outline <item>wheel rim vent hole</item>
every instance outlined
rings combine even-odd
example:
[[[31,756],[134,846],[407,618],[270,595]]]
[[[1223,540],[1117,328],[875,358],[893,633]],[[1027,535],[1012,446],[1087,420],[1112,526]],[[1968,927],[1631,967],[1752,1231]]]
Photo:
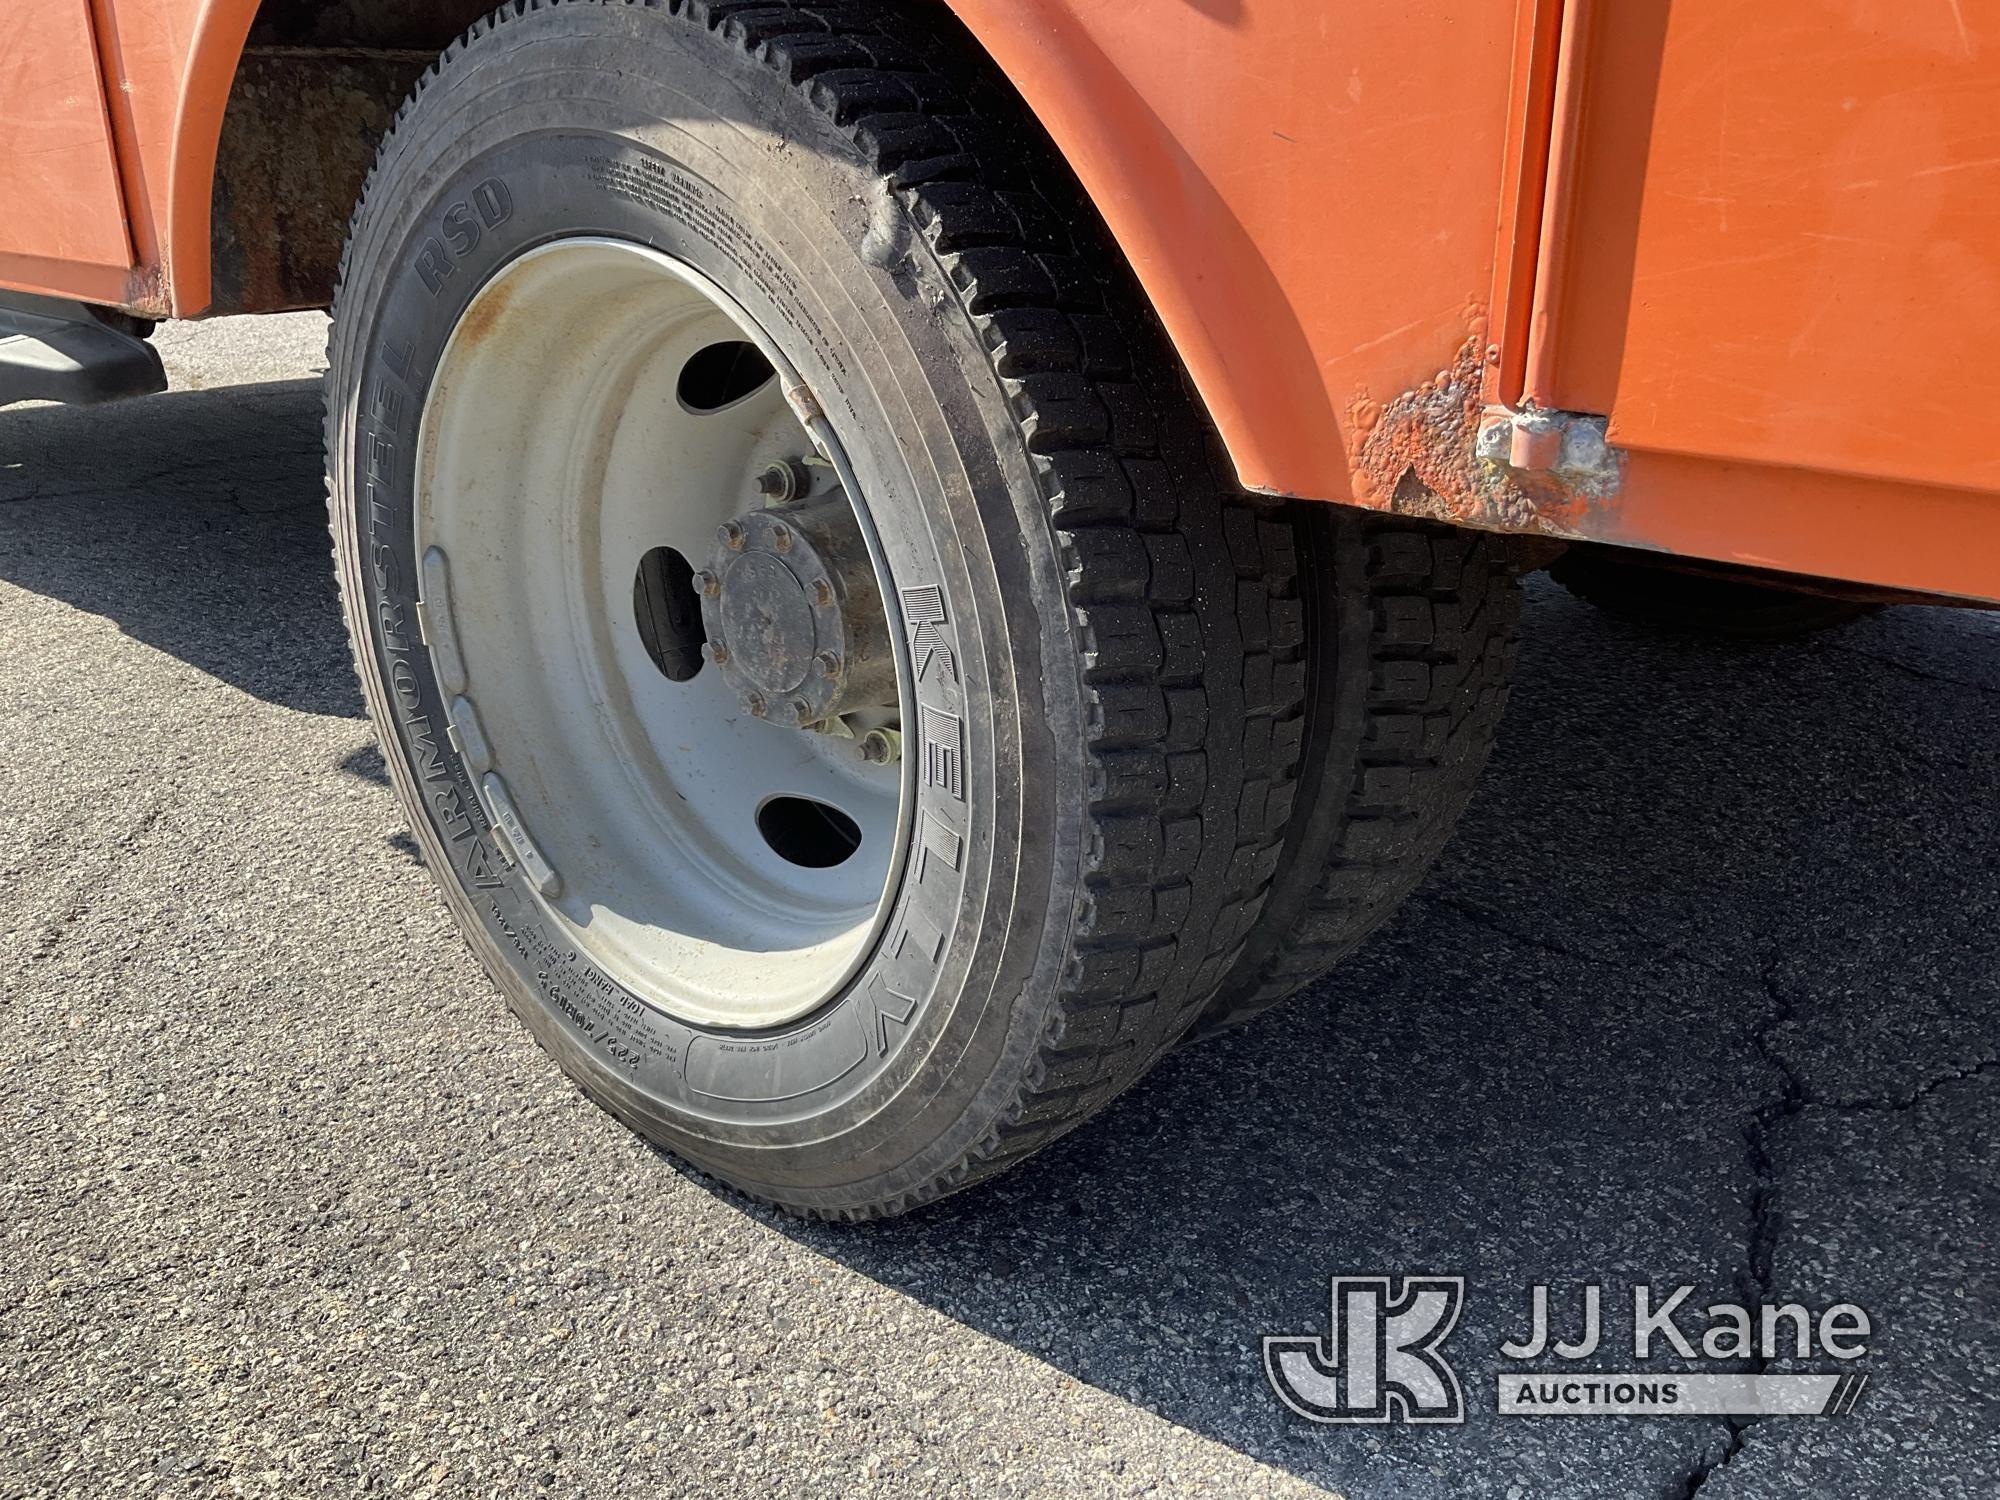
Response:
[[[705,413],[723,410],[759,390],[774,377],[776,371],[760,349],[747,341],[733,340],[707,345],[688,359],[679,376],[677,391],[679,401],[689,412]]]
[[[777,856],[804,868],[830,868],[846,862],[858,850],[863,836],[857,823],[840,809],[813,799],[794,796],[777,796],[765,801],[755,816],[759,832]]]
[[[679,550],[665,546],[653,548],[642,556],[634,580],[634,615],[641,642],[656,667],[673,682],[687,682],[699,673],[704,663],[702,650],[707,638],[692,566]]]

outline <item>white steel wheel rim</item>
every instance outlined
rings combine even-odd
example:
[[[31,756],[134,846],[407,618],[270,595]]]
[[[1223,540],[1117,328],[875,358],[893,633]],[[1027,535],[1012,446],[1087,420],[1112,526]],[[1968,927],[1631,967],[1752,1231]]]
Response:
[[[855,508],[895,645],[900,702],[913,701],[894,591],[851,466],[822,415],[803,425],[791,401],[806,389],[778,346],[730,296],[686,263],[632,242],[581,236],[544,245],[513,260],[477,293],[448,342],[424,405],[414,512],[426,632],[452,712],[453,730],[503,848],[586,959],[643,1001],[692,1024],[756,1030],[796,1021],[838,994],[872,953],[906,860],[913,793],[905,764],[865,762],[854,739],[757,720],[711,659],[688,681],[669,680],[641,640],[633,603],[635,571],[647,550],[674,547],[699,571],[723,523],[761,503],[755,478],[773,462],[819,453]],[[797,799],[844,813],[861,837],[847,859],[819,868],[782,855],[758,822],[777,799]],[[731,340],[754,344],[776,373],[756,390],[714,410],[695,410],[680,399],[682,373],[697,352]],[[895,707],[853,728],[901,722]]]

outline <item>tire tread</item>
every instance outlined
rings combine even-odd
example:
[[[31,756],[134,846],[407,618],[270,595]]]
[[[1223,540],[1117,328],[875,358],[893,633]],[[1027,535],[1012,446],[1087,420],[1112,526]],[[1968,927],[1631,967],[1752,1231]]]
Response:
[[[1185,1032],[1239,952],[1277,868],[1289,798],[1271,793],[1295,776],[1305,684],[1294,552],[1287,527],[1238,488],[1170,344],[1076,181],[1009,88],[941,8],[886,0],[514,0],[475,24],[428,69],[396,117],[384,153],[428,88],[520,18],[575,6],[644,9],[703,29],[760,61],[842,135],[890,190],[949,282],[984,348],[1039,485],[1069,595],[1088,739],[1084,896],[1057,1004],[1013,1097],[958,1160],[859,1207],[750,1186],[744,1190],[794,1212],[844,1220],[893,1215],[989,1176],[1067,1133],[1133,1082]],[[1193,528],[1243,582],[1230,611],[1200,602]],[[1240,640],[1257,691],[1239,710],[1235,668],[1217,683],[1190,659],[1190,643],[1209,662],[1230,658]],[[1237,795],[1234,780],[1255,764],[1258,794]],[[335,417],[328,417],[329,465],[337,463]]]
[[[1315,694],[1314,711],[1333,715],[1352,703],[1358,726],[1322,726],[1320,805],[1295,828],[1280,881],[1247,950],[1189,1035],[1196,1040],[1242,1025],[1324,976],[1359,946],[1415,888],[1441,851],[1475,787],[1506,705],[1516,650],[1519,598],[1516,563],[1505,539],[1387,516],[1344,516],[1323,526],[1327,565],[1314,579],[1325,591],[1322,640],[1332,684]]]

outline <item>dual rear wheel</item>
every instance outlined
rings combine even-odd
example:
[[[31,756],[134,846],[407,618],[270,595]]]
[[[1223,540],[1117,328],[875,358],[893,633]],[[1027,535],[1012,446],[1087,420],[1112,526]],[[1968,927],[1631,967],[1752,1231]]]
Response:
[[[1236,489],[1162,336],[1071,178],[939,7],[852,3],[617,5],[571,0],[501,12],[448,52],[395,124],[353,227],[330,352],[329,461],[336,550],[362,684],[422,849],[473,949],[542,1044],[606,1108],[704,1170],[796,1212],[856,1218],[900,1211],[997,1172],[1087,1119],[1187,1033],[1242,1020],[1322,973],[1413,885],[1465,799],[1506,694],[1513,581],[1486,542],[1411,524],[1254,503]]]

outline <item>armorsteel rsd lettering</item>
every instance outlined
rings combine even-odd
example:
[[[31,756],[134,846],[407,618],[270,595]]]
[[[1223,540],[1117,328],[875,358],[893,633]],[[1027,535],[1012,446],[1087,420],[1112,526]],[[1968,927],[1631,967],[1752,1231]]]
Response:
[[[382,363],[391,373],[369,381],[370,394],[366,406],[369,425],[360,432],[367,555],[376,590],[375,610],[383,651],[401,654],[409,650],[403,606],[393,598],[401,583],[395,547],[382,535],[389,523],[388,493],[393,474],[394,436],[400,432],[410,403],[400,381],[409,361],[409,349],[385,339]]]
[[[402,383],[411,357],[408,346],[385,338],[378,372],[368,386],[367,423],[358,435],[365,500],[364,526],[370,571],[376,592],[375,609],[383,652],[392,657],[387,674],[398,717],[406,730],[409,755],[424,784],[424,794],[448,843],[454,846],[471,879],[482,886],[498,883],[490,852],[480,846],[480,825],[467,810],[467,800],[439,748],[431,719],[423,712],[421,688],[409,655],[405,606],[393,595],[403,585],[397,547],[388,534],[394,523],[389,491],[395,480],[399,430],[413,407]]]
[[[415,266],[427,290],[436,297],[457,268],[457,262],[472,254],[487,233],[505,223],[514,213],[511,193],[500,179],[493,178],[480,182],[465,199],[447,205],[440,218],[440,233],[426,238],[418,253]]]

